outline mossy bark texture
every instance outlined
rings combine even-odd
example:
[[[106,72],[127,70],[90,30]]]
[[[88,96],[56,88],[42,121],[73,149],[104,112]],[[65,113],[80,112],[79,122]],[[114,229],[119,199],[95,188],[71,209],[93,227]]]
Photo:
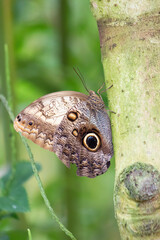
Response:
[[[106,0],[90,0],[93,14],[96,19],[99,31],[101,51],[105,77],[107,87],[113,84],[112,88],[108,90],[109,109],[116,112],[116,114],[111,114],[111,119],[114,149],[114,154],[116,162],[116,168],[115,191],[114,199],[115,203],[115,211],[122,239],[156,240],[160,239],[160,1],[158,0],[150,1],[152,0],[120,0],[116,1]]]

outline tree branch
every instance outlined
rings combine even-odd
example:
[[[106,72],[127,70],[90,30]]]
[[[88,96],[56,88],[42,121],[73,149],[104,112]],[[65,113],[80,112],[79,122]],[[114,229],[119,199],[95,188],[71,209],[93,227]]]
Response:
[[[108,92],[109,104],[109,108],[117,113],[111,115],[114,148],[116,163],[115,200],[115,211],[122,239],[160,239],[160,153],[159,149],[160,143],[160,116],[159,112],[160,106],[160,83],[159,79],[160,73],[160,49],[159,45],[160,41],[160,1],[151,2],[142,0],[138,1],[127,1],[91,0],[91,9],[97,21],[99,31],[103,68],[104,66],[105,79],[107,86],[114,85]]]

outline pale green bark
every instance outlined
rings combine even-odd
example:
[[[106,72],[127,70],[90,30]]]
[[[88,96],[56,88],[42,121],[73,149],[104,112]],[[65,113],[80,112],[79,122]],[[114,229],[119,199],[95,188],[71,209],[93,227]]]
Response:
[[[113,83],[113,87],[107,92],[109,101],[109,109],[117,113],[111,115],[112,130],[113,134],[114,154],[116,163],[115,196],[115,211],[122,239],[143,239],[156,240],[160,239],[160,112],[160,15],[160,0],[151,1],[147,0],[134,0],[130,1],[126,0],[120,1],[100,0],[91,0],[91,9],[97,21],[99,32],[102,58],[107,88]]]

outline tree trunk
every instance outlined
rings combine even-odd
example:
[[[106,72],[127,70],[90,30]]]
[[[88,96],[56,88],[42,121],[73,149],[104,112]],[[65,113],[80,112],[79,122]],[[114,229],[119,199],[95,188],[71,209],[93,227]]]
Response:
[[[140,1],[132,0],[114,1],[106,0],[91,0],[91,8],[97,22],[99,31],[102,58],[107,88],[113,83],[113,87],[107,92],[109,101],[109,109],[116,112],[116,114],[111,114],[111,119],[114,149],[114,154],[116,162],[116,168],[115,191],[114,196],[116,217],[122,239],[156,240],[160,239],[160,115],[159,111],[160,107],[160,1],[138,0]]]

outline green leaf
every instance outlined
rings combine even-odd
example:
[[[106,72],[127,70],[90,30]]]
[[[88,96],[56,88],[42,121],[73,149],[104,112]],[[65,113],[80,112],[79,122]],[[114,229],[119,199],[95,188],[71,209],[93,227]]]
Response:
[[[15,170],[14,177],[12,181],[11,187],[14,186],[22,185],[22,184],[30,178],[33,174],[33,172],[32,167],[30,162],[25,161],[21,161],[16,164]],[[5,184],[9,179],[12,173],[10,168],[9,172],[0,180],[4,183],[2,184],[1,182],[0,186],[1,184],[5,186]],[[36,166],[38,170],[39,172],[41,168],[39,164],[36,164]]]
[[[30,162],[25,162],[25,161],[23,162],[19,162],[16,167],[15,179],[14,180],[12,184],[17,186],[18,184],[22,184],[30,178],[33,174],[33,172],[32,167]],[[36,166],[38,170],[39,172],[41,168],[39,164],[36,164]]]
[[[0,214],[0,222],[2,219],[9,218],[13,218],[17,220],[20,218],[18,217],[17,213],[7,213],[9,212],[5,213],[3,212],[1,213]]]
[[[28,199],[26,191],[23,186],[19,186],[14,188],[12,188],[8,195],[9,196],[1,197],[0,198],[0,210],[6,211],[9,212],[25,212],[30,210],[29,206]]]
[[[6,235],[0,235],[0,240],[9,240],[10,238]]]
[[[26,161],[21,161],[16,164],[14,173],[11,170],[11,168],[8,172],[0,181],[0,188],[1,192],[0,201],[0,210],[3,211],[10,213],[23,212],[29,211],[29,206],[27,194],[22,184],[30,178],[33,174],[31,163]],[[40,170],[40,165],[36,164],[38,170]]]

